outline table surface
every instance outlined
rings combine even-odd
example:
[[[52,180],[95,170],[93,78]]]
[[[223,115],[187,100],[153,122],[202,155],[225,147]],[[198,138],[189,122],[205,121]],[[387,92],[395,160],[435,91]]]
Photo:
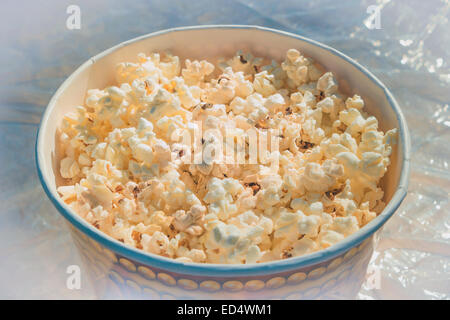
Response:
[[[293,32],[327,44],[354,58],[369,69],[391,89],[403,110],[410,128],[412,143],[412,170],[407,198],[379,235],[380,241],[372,258],[367,278],[378,277],[379,283],[375,287],[370,280],[362,286],[356,299],[422,298],[427,299],[450,299],[450,173],[449,169],[450,153],[450,66],[449,1],[374,1],[336,1],[332,0],[304,1],[232,0],[227,2],[206,0],[186,1],[77,1],[81,11],[81,30],[69,30],[66,26],[67,8],[73,1],[48,1],[1,1],[0,33],[2,42],[0,54],[0,238],[0,298],[29,298],[60,299],[96,298],[92,284],[83,277],[81,290],[70,290],[66,288],[67,266],[81,263],[64,222],[43,192],[36,173],[34,155],[35,138],[41,115],[55,90],[74,69],[90,57],[118,43],[140,35],[171,27],[208,24],[254,24]],[[373,28],[376,17],[370,14],[370,5],[379,5],[379,28]]]

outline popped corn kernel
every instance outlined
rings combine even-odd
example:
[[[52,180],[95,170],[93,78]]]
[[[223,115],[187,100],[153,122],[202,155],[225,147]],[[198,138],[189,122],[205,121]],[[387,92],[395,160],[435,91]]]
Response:
[[[73,158],[67,157],[61,160],[60,170],[60,173],[63,178],[74,178],[80,171],[79,165],[78,164]]]

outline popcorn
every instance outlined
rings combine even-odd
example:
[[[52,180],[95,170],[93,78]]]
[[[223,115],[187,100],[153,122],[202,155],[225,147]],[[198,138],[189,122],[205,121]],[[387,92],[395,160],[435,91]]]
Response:
[[[187,59],[185,61],[186,68],[182,69],[181,73],[183,78],[188,85],[198,85],[204,82],[205,77],[211,74],[214,70],[214,65],[205,60],[199,61],[195,60],[191,62],[191,60]]]
[[[184,114],[181,110],[181,105],[179,97],[173,96],[170,92],[163,88],[160,88],[154,96],[152,100],[148,102],[147,110],[144,111],[143,116],[148,119],[152,121],[156,121],[164,116],[174,116],[178,114]]]
[[[263,62],[263,59],[255,57],[250,53],[245,53],[240,49],[233,57],[233,58],[227,61],[219,63],[219,67],[222,69],[226,69],[227,67],[231,67],[234,72],[242,72],[246,74],[256,74]]]
[[[162,75],[169,80],[179,75],[180,71],[180,62],[178,57],[167,54],[165,60],[160,62],[158,66],[161,71]]]
[[[355,94],[353,97],[348,97],[345,103],[347,108],[349,109],[353,108],[358,110],[362,110],[364,107],[364,102],[361,97]]]
[[[192,108],[196,105],[200,103],[199,94],[200,88],[194,86],[192,87],[187,86],[182,78],[178,77],[174,79],[175,85],[174,89],[178,95],[179,98],[182,106],[187,109],[191,109]]]
[[[274,86],[278,89],[282,89],[285,83],[287,76],[285,72],[280,65],[276,61],[272,60],[272,64],[268,65],[262,67],[262,71],[266,71],[270,74],[274,76],[274,82],[273,80]]]
[[[63,178],[73,178],[79,174],[80,170],[78,163],[72,158],[68,157],[67,157],[63,159],[62,158],[60,165],[60,173]]]
[[[273,75],[270,75],[267,71],[263,71],[255,75],[255,78],[253,82],[253,86],[256,92],[260,93],[262,96],[266,97],[274,94],[278,91],[277,90],[274,85],[274,81],[275,79]]]
[[[333,112],[334,108],[334,100],[329,97],[324,98],[324,99],[317,103],[316,107],[321,109],[322,112],[325,113],[329,114]]]
[[[282,109],[285,104],[285,102],[283,96],[277,93],[268,97],[264,104],[265,106],[269,111],[270,112],[275,113],[282,110]]]
[[[310,237],[315,237],[317,236],[319,232],[319,228],[321,220],[320,217],[314,215],[308,216],[304,215],[303,212],[299,211],[298,213],[300,216],[297,223],[298,233]]]
[[[334,93],[336,93],[338,87],[333,75],[331,72],[328,72],[324,74],[317,80],[317,89],[325,93],[326,97]]]
[[[345,238],[344,235],[332,230],[328,230],[321,232],[321,233],[319,237],[319,246],[321,246],[321,248],[325,249],[341,241]]]
[[[359,227],[357,219],[353,216],[349,216],[351,217],[336,217],[330,227],[330,229],[335,231],[345,236],[349,235],[359,230]]]
[[[323,72],[320,66],[297,50],[290,49],[281,63],[274,61],[269,62],[239,50],[231,59],[220,61],[217,70],[211,62],[186,59],[183,66],[177,56],[154,53],[148,56],[139,53],[137,63],[123,62],[116,66],[116,85],[101,89],[88,90],[84,105],[65,115],[61,124],[59,140],[61,155],[58,171],[64,180],[57,190],[64,202],[84,219],[103,232],[124,243],[142,250],[184,262],[241,264],[256,263],[305,255],[331,246],[354,233],[375,218],[385,206],[380,181],[389,167],[392,148],[396,141],[397,128],[384,132],[378,129],[378,120],[364,112],[364,100],[358,95],[347,97],[340,93],[334,75],[330,72]],[[256,163],[236,163],[233,155],[226,154],[224,146],[231,146],[233,150],[241,152],[244,160],[251,157],[250,137],[255,133],[268,139],[270,130],[277,131],[278,149],[270,152],[257,150]],[[196,147],[203,152],[201,161],[193,163]],[[278,165],[275,169],[270,166],[277,156]]]
[[[288,84],[289,86],[294,88],[308,82],[310,79],[309,74],[313,75],[311,80],[317,80],[316,76],[317,70],[311,63],[310,59],[306,58],[301,55],[299,51],[294,49],[289,49],[286,55],[286,60],[281,64],[282,68],[286,73],[289,79]]]
[[[63,200],[63,201],[68,202],[71,200],[76,199],[77,194],[76,196],[75,187],[73,186],[62,186],[57,188],[57,190]]]
[[[324,193],[336,184],[338,178],[342,176],[344,172],[344,167],[340,165],[335,161],[328,159],[326,159],[321,166],[318,163],[312,162],[306,164],[304,173],[302,177],[303,183],[306,190],[313,192]]]
[[[184,231],[192,235],[199,236],[203,231],[203,220],[206,210],[205,206],[197,205],[193,205],[187,213],[183,210],[177,211],[174,216],[174,220],[173,224],[176,229],[180,231]]]
[[[230,181],[231,178],[221,180],[214,177],[209,182],[207,186],[208,191],[203,199],[208,204],[208,209],[210,213],[215,215],[221,219],[225,219],[237,212],[237,207],[233,200],[233,194],[236,194],[234,189],[232,188],[233,182]]]
[[[292,247],[292,253],[291,251],[292,256],[299,256],[307,254],[318,250],[318,246],[317,242],[312,240],[312,239],[307,238],[303,238],[299,240],[295,242],[295,243]]]
[[[142,236],[142,241],[141,239],[142,246],[145,251],[161,255],[166,255],[168,250],[169,244],[169,240],[167,236],[163,233],[159,231],[158,231],[153,234],[154,235],[148,236],[150,235],[144,234]]]

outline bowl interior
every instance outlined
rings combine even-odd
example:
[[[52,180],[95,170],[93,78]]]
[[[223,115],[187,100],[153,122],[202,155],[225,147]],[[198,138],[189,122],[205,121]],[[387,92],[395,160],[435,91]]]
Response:
[[[56,188],[62,181],[59,172],[60,155],[57,148],[57,130],[65,113],[84,103],[86,91],[93,88],[103,88],[114,83],[114,71],[117,63],[125,61],[137,61],[137,54],[142,52],[148,54],[154,51],[162,52],[167,50],[180,57],[183,62],[185,58],[194,59],[207,59],[215,61],[219,57],[230,56],[240,49],[247,50],[257,56],[283,61],[286,51],[291,48],[296,48],[322,65],[328,71],[332,71],[339,82],[340,90],[347,94],[359,93],[366,102],[366,111],[377,117],[382,131],[394,128],[405,128],[401,114],[391,106],[393,98],[360,67],[352,64],[346,57],[332,49],[309,40],[295,37],[289,34],[256,27],[230,27],[189,28],[180,30],[165,31],[128,41],[110,49],[91,59],[84,64],[66,80],[51,100],[42,120],[39,136],[37,154],[42,177],[50,193],[57,198]],[[400,132],[398,143],[394,148],[389,169],[382,181],[386,202],[390,201],[397,189],[405,187],[406,181],[401,177],[405,161],[404,151],[408,149],[407,132]]]

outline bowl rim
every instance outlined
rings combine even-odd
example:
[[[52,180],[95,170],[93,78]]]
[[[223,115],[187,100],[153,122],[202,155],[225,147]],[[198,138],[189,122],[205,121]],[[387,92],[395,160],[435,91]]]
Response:
[[[410,163],[410,139],[406,121],[398,104],[389,90],[380,80],[364,67],[348,56],[329,46],[308,38],[288,32],[254,25],[202,25],[198,26],[179,27],[162,30],[137,37],[114,46],[90,58],[74,71],[60,86],[50,100],[42,117],[37,134],[35,149],[35,158],[38,176],[45,192],[56,208],[75,228],[104,246],[124,257],[148,266],[179,274],[183,274],[201,276],[226,277],[268,275],[285,272],[315,265],[333,258],[344,253],[359,244],[383,226],[398,208],[406,195],[409,181]],[[73,211],[62,201],[56,191],[54,192],[49,188],[48,177],[44,177],[40,166],[44,162],[43,149],[45,142],[40,131],[45,128],[51,113],[59,96],[70,84],[75,76],[98,60],[123,47],[138,41],[170,33],[193,30],[206,30],[208,29],[258,30],[300,40],[321,48],[341,58],[355,67],[374,83],[382,89],[391,107],[395,113],[399,126],[399,137],[403,158],[401,173],[398,188],[384,209],[376,218],[359,230],[338,243],[325,249],[302,256],[286,259],[254,264],[208,264],[179,262],[173,259],[146,252],[122,243],[92,226]]]

